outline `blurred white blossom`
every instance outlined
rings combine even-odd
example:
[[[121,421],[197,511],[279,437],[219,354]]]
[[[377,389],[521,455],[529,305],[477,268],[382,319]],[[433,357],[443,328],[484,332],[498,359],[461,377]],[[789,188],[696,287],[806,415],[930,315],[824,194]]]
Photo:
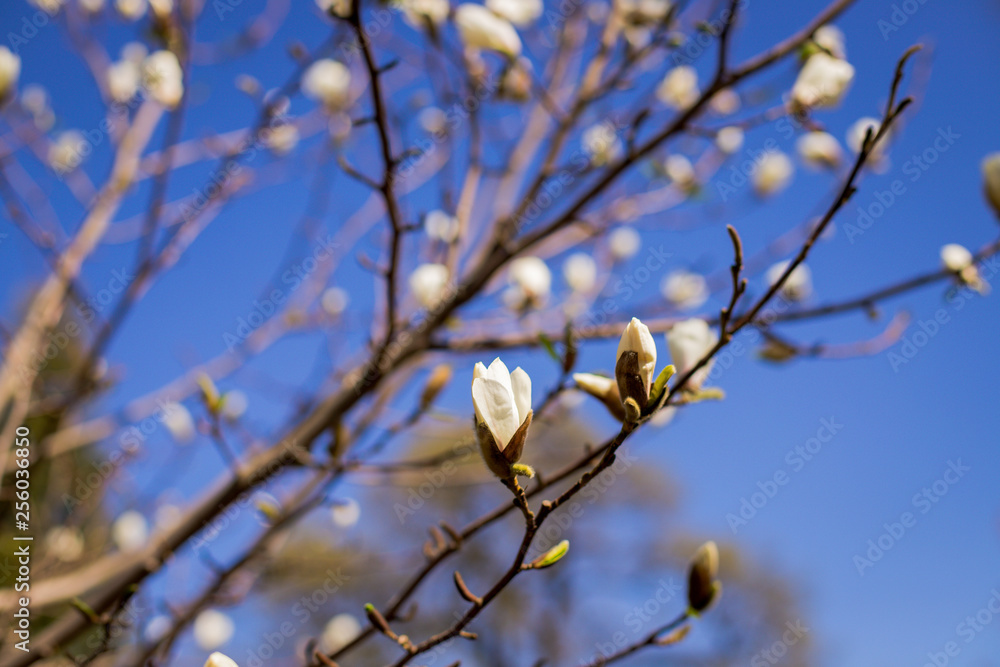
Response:
[[[132,99],[138,91],[142,80],[142,73],[140,67],[134,62],[127,60],[121,60],[110,65],[107,71],[107,85],[112,100],[119,103],[125,103]]]
[[[516,26],[521,27],[526,27],[536,20],[543,13],[543,5],[542,0],[485,0],[485,6],[496,14],[506,19]]]
[[[103,10],[105,4],[105,0],[79,0],[80,7],[87,13],[92,14],[96,14]]]
[[[693,369],[696,364],[718,343],[718,335],[711,328],[706,321],[698,318],[693,318],[676,323],[668,330],[666,337],[672,364],[677,368],[677,377],[680,378]],[[711,369],[715,359],[711,359],[695,373],[693,373],[686,386],[695,391],[700,390]]]
[[[331,517],[334,524],[341,528],[349,528],[357,524],[361,513],[361,506],[355,499],[351,498],[337,501],[331,506]]]
[[[587,128],[582,134],[582,145],[584,150],[588,155],[592,164],[596,166],[602,166],[619,158],[623,150],[623,145],[616,132],[613,124],[609,122],[602,122]]]
[[[219,652],[213,652],[209,657],[203,667],[239,667],[235,661],[226,655]]]
[[[48,553],[63,562],[73,562],[79,559],[83,553],[85,546],[85,539],[83,533],[77,528],[66,526],[56,526],[49,530],[45,537],[45,546]]]
[[[983,177],[985,195],[988,201],[999,217],[1000,215],[1000,152],[996,152],[989,155],[983,160],[981,165]]]
[[[133,510],[128,510],[116,518],[111,527],[111,539],[118,549],[123,552],[134,552],[143,549],[147,544],[149,536],[148,523],[142,514]]]
[[[593,258],[585,253],[574,253],[564,261],[562,269],[565,281],[573,291],[581,294],[589,292],[595,286],[597,274],[597,267]]]
[[[349,295],[346,290],[338,287],[330,287],[323,292],[320,300],[321,306],[326,313],[333,317],[337,317],[345,311],[349,302]]]
[[[147,0],[115,0],[115,5],[116,9],[121,16],[127,20],[132,21],[137,20],[146,14],[147,8]]]
[[[839,103],[853,79],[855,72],[854,67],[845,61],[820,52],[810,57],[800,71],[792,90],[792,98],[798,104],[804,107],[831,107]]]
[[[512,58],[520,55],[522,47],[521,40],[511,22],[495,14],[484,6],[470,3],[462,3],[455,11],[454,19],[464,44],[469,48],[475,50],[483,49],[496,51]]]
[[[784,153],[780,151],[768,151],[761,158],[753,174],[753,185],[756,193],[762,197],[771,196],[785,189],[789,184],[795,168],[790,158]]]
[[[89,147],[81,132],[70,130],[60,134],[49,148],[48,155],[49,165],[60,175],[65,174],[77,168],[84,159],[84,154]]]
[[[835,168],[839,166],[843,157],[843,151],[837,139],[829,133],[821,131],[812,131],[804,134],[797,140],[797,148],[800,156],[804,163],[810,166],[822,168]]]
[[[248,405],[248,399],[245,393],[237,388],[224,393],[221,398],[221,416],[228,420],[233,421],[238,419],[246,412]]]
[[[696,176],[694,168],[689,159],[683,155],[676,154],[668,156],[664,165],[664,170],[668,178],[677,185],[683,188],[690,188],[696,184]]]
[[[431,309],[438,305],[445,295],[446,288],[449,280],[449,271],[443,264],[429,263],[418,266],[411,275],[409,281],[409,286],[417,301],[423,308]]]
[[[323,651],[328,654],[338,651],[356,638],[362,631],[361,625],[355,617],[346,613],[335,615],[326,625],[320,637],[320,645]]]
[[[457,218],[439,209],[435,209],[426,214],[424,221],[424,228],[428,237],[436,241],[441,241],[445,243],[452,243],[458,238],[459,230],[459,222]]]
[[[428,25],[439,26],[447,19],[450,9],[449,0],[401,0],[399,7],[402,11],[407,22],[412,26],[418,29],[423,29]]]
[[[741,108],[741,102],[739,94],[731,88],[725,88],[714,95],[709,102],[710,108],[714,113],[724,116],[736,113]]]
[[[143,82],[148,94],[156,101],[168,108],[174,108],[179,104],[183,96],[183,72],[177,57],[172,51],[160,50],[151,54],[145,59],[142,70]]]
[[[350,70],[341,62],[331,59],[320,59],[313,63],[303,75],[302,86],[303,94],[321,103],[329,110],[338,110],[348,106],[351,77]]]
[[[719,130],[716,136],[715,143],[718,149],[723,153],[729,155],[735,154],[742,148],[744,141],[744,132],[740,127],[734,126],[727,126]]]
[[[627,226],[622,226],[615,229],[609,234],[608,239],[609,248],[613,259],[616,261],[624,261],[629,259],[636,255],[641,247],[641,238],[639,234],[633,227]]]
[[[812,280],[810,268],[803,263],[795,267],[790,274],[779,292],[787,301],[798,302],[807,299],[812,293]],[[770,266],[765,275],[765,280],[769,287],[775,285],[789,265],[790,261],[783,261]]]
[[[13,53],[5,46],[0,46],[0,101],[4,100],[16,90],[21,68],[21,60],[19,56]]]
[[[509,287],[504,295],[505,304],[516,310],[531,307],[536,308],[542,306],[547,300],[551,287],[551,273],[546,263],[538,257],[530,256],[517,258],[511,262],[508,277]]]
[[[845,38],[844,33],[834,25],[826,24],[817,29],[813,36],[813,41],[818,45],[830,53],[834,58],[845,59],[846,55]]]
[[[162,405],[162,411],[161,420],[175,441],[182,444],[187,443],[194,439],[196,433],[194,420],[186,407],[179,403],[175,402],[170,402]]]
[[[697,72],[692,66],[682,65],[670,70],[657,88],[657,98],[666,105],[679,110],[683,110],[693,105],[699,94]]]
[[[269,129],[264,136],[265,143],[269,150],[277,156],[284,156],[294,150],[298,143],[300,138],[299,131],[296,125],[292,123],[286,122],[277,124]]]
[[[668,301],[677,307],[683,309],[693,309],[697,308],[706,302],[710,295],[706,280],[702,275],[685,270],[677,270],[668,274],[661,283],[661,292]]]
[[[233,635],[235,627],[229,616],[215,609],[206,609],[196,616],[193,626],[193,632],[196,643],[202,650],[211,651],[225,644]]]

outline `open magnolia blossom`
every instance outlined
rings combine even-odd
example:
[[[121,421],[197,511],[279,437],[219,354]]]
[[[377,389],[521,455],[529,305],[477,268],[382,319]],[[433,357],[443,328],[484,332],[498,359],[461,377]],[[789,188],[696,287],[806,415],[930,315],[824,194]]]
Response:
[[[792,90],[792,98],[795,103],[803,107],[830,107],[838,104],[846,92],[854,77],[855,72],[854,67],[845,61],[821,52],[810,57],[800,71]]]
[[[984,191],[988,201],[1000,218],[1000,152],[996,152],[987,156],[982,163],[982,169],[984,184]]]
[[[179,104],[183,95],[183,72],[177,57],[172,51],[162,50],[153,53],[145,59],[142,69],[143,83],[150,97],[167,108],[174,108]]]
[[[476,417],[477,436],[484,459],[492,472],[505,480],[514,475],[512,466],[520,459],[532,417],[531,402],[531,380],[527,373],[519,367],[511,373],[501,359],[497,358],[487,367],[480,361],[474,367],[472,390],[473,403]]]
[[[124,103],[132,99],[138,91],[142,78],[142,72],[139,64],[129,60],[121,60],[110,65],[107,71],[107,82],[109,94],[115,102]]]
[[[684,110],[693,105],[699,96],[697,73],[693,67],[686,65],[681,65],[670,70],[657,88],[656,94],[658,99],[666,105],[678,110]]]
[[[229,657],[219,652],[213,652],[205,663],[204,667],[239,667],[235,661]]]
[[[302,90],[306,96],[321,103],[327,109],[332,111],[345,108],[349,101],[351,77],[350,71],[344,64],[332,59],[320,59],[315,62],[306,70],[302,80]]]
[[[670,303],[681,309],[694,309],[705,303],[710,296],[710,292],[706,280],[702,275],[685,270],[676,270],[667,275],[661,284],[661,293]]]
[[[647,326],[638,319],[633,317],[625,329],[620,339],[616,357],[616,367],[615,372],[619,393],[627,412],[630,412],[629,401],[634,404],[631,409],[634,419],[646,408],[649,401],[656,365],[657,352],[654,340]]]
[[[789,184],[795,168],[790,158],[783,152],[775,150],[766,152],[760,159],[753,174],[753,186],[757,195],[761,197],[771,196],[785,189]]]
[[[845,34],[835,26],[827,24],[817,29],[813,36],[813,42],[832,56],[839,59],[846,59]]]
[[[0,46],[0,101],[6,99],[16,88],[20,73],[21,65],[20,57],[12,52],[5,46]]]
[[[493,50],[512,58],[519,56],[523,47],[520,38],[511,22],[481,5],[469,3],[463,3],[455,10],[454,19],[465,46],[474,50]]]
[[[410,275],[409,285],[414,297],[423,308],[431,309],[437,306],[444,297],[449,279],[449,270],[444,264],[422,264]]]
[[[808,298],[812,293],[811,270],[804,264],[799,264],[792,271],[782,286],[779,293],[785,299],[792,302],[799,302]],[[770,266],[765,275],[765,280],[770,287],[776,284],[789,265],[789,261],[783,261]]]
[[[486,0],[485,6],[496,14],[506,19],[516,26],[521,27],[527,27],[543,13],[543,4],[541,0]]]
[[[672,361],[677,370],[677,374],[682,377],[694,368],[699,361],[718,343],[718,336],[705,320],[698,318],[693,318],[675,323],[667,333],[666,338]],[[697,370],[687,382],[685,388],[694,391],[700,390],[712,367],[714,359],[709,359],[706,364]]]
[[[829,133],[821,131],[812,131],[804,134],[799,138],[796,145],[800,156],[804,163],[812,167],[821,168],[835,168],[839,166],[843,157],[843,151],[837,139]]]

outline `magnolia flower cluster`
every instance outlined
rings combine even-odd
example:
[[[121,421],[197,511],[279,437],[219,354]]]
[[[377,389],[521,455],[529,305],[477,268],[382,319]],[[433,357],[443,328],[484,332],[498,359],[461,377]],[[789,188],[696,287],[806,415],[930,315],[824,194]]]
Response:
[[[844,58],[843,36],[837,28],[826,26],[817,31],[814,43],[819,46],[805,61],[793,86],[791,95],[793,103],[803,108],[819,108],[836,106],[843,97],[854,78],[855,70]]]
[[[718,336],[703,319],[694,318],[676,323],[666,334],[666,341],[673,364],[665,368],[656,376],[657,351],[655,342],[647,326],[634,317],[626,327],[619,342],[614,379],[590,373],[575,373],[573,379],[579,389],[601,400],[615,418],[631,422],[654,416],[661,408],[667,395],[666,383],[675,372],[685,375],[692,371],[698,364],[718,343]],[[700,391],[712,367],[711,358],[689,377],[684,387],[685,391],[696,393]]]

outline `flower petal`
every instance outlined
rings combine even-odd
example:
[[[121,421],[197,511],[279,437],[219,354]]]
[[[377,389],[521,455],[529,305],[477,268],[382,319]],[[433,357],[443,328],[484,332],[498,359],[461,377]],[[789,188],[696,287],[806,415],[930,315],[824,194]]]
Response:
[[[473,381],[472,394],[478,418],[485,422],[493,435],[498,447],[502,451],[510,441],[520,425],[512,394],[505,385],[491,378],[478,378]]]
[[[513,398],[513,391],[510,378],[510,372],[504,363],[497,357],[491,363],[487,370],[486,377],[499,382],[506,387]]]
[[[521,368],[517,367],[510,376],[513,399],[518,413],[519,425],[531,409],[531,381],[529,375]]]

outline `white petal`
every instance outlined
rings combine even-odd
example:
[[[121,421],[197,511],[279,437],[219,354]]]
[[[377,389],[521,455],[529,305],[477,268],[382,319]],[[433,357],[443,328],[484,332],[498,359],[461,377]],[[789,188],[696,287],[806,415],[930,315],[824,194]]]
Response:
[[[517,367],[510,376],[512,387],[513,398],[518,414],[519,426],[524,420],[527,414],[531,409],[531,381],[529,375],[521,368]]]
[[[505,448],[520,425],[516,412],[511,392],[501,383],[489,378],[476,378],[473,383],[472,392],[478,415],[487,425],[501,451]]]
[[[509,371],[505,364],[497,356],[487,369],[487,378],[499,382],[506,387],[509,394],[513,397],[513,391]]]

